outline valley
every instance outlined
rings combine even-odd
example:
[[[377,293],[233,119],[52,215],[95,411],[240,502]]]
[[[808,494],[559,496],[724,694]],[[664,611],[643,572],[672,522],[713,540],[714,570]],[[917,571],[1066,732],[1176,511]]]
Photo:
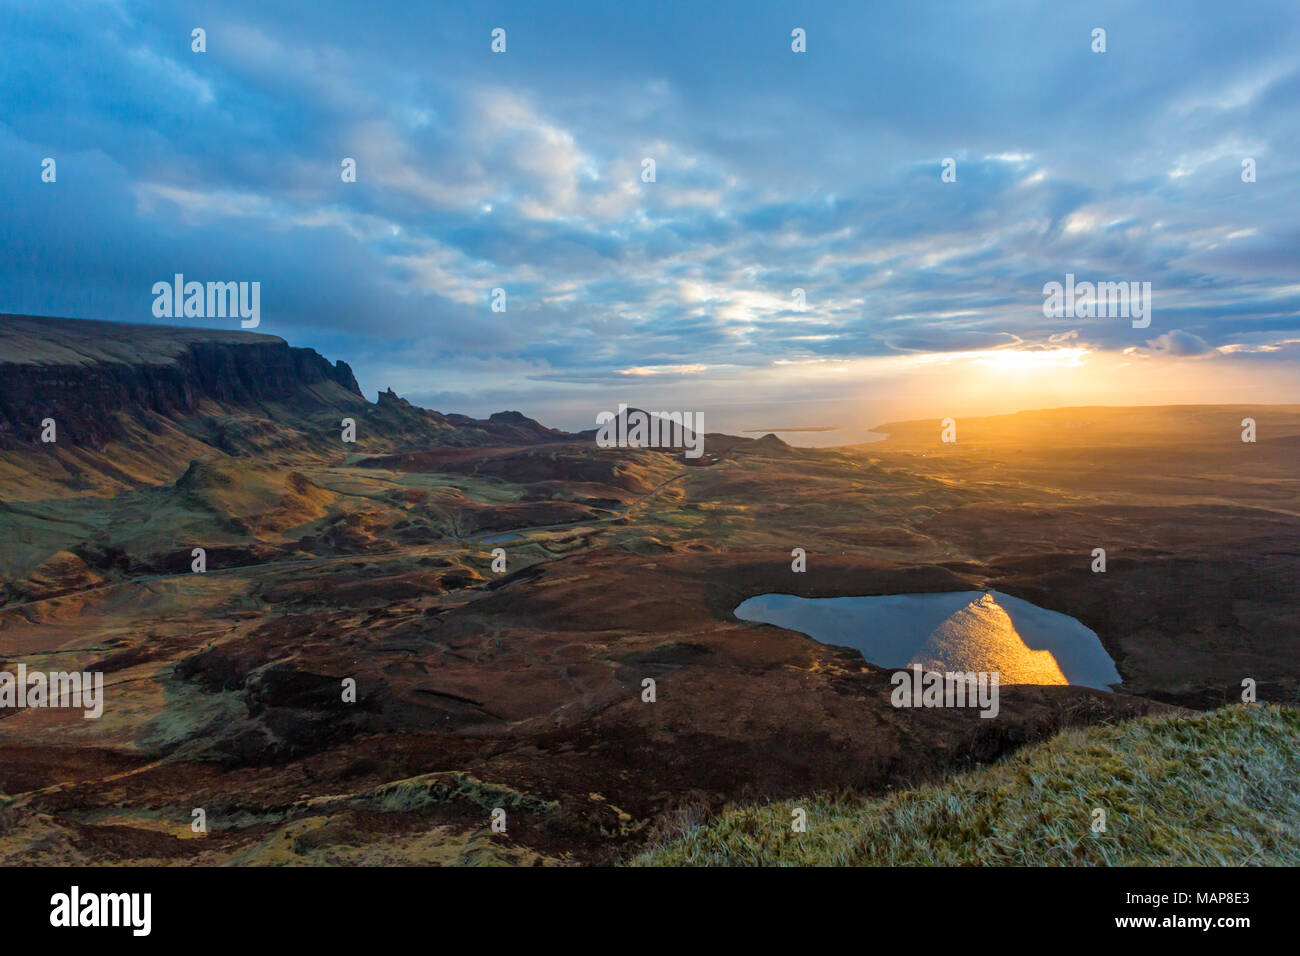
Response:
[[[0,327],[0,666],[103,672],[107,702],[98,721],[57,709],[0,712],[0,861],[21,863],[570,864],[621,862],[677,825],[740,803],[818,793],[890,794],[985,764],[1069,727],[1210,708],[1239,699],[1243,678],[1256,681],[1260,700],[1296,703],[1300,681],[1295,584],[1300,564],[1300,406],[1201,406],[1057,409],[959,421],[959,442],[941,443],[938,421],[879,424],[888,440],[846,448],[802,449],[775,438],[705,434],[700,459],[672,449],[599,448],[592,433],[563,433],[511,411],[480,420],[417,408],[387,390],[368,403],[347,366],[257,333],[221,333],[4,316]],[[964,710],[892,707],[890,673],[852,649],[734,616],[742,601],[771,592],[812,598],[993,591],[1075,618],[1095,633],[1123,679],[1117,693],[1064,683],[1004,685],[996,721]],[[41,443],[39,421],[59,422],[58,442]],[[1240,441],[1244,416],[1258,420],[1258,442]],[[340,441],[341,418],[356,419],[357,442]],[[489,830],[494,808],[506,809],[506,833]],[[806,550],[807,571],[792,571],[792,549]],[[1094,548],[1106,549],[1106,572],[1092,572]],[[206,833],[191,830],[193,810],[204,810]],[[206,571],[192,572],[194,548],[204,549]]]

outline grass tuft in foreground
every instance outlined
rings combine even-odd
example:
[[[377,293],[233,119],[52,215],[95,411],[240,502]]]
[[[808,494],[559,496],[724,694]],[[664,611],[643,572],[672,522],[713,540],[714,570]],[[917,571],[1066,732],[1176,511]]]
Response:
[[[1004,761],[928,786],[879,799],[815,797],[731,810],[639,854],[632,865],[1300,865],[1300,709],[1261,704],[1234,706],[1199,715],[1145,717],[1121,724],[1068,729],[1048,742],[1025,748]],[[807,832],[795,833],[790,825],[795,807],[807,812]],[[1106,811],[1105,832],[1093,832],[1094,809]]]

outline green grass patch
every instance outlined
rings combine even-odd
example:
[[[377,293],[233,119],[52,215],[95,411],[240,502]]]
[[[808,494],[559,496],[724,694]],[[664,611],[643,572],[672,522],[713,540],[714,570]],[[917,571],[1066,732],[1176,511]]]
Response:
[[[1300,865],[1300,709],[1259,704],[1238,705],[1199,715],[1146,717],[1120,724],[1068,729],[1048,742],[1026,748],[1000,762],[938,783],[878,799],[820,796],[728,810],[706,822],[689,826],[631,860],[633,865],[844,865],[863,866],[954,865],[1151,865]],[[807,832],[794,832],[792,814],[798,807],[806,811]],[[1093,832],[1094,810],[1105,810],[1105,831]]]

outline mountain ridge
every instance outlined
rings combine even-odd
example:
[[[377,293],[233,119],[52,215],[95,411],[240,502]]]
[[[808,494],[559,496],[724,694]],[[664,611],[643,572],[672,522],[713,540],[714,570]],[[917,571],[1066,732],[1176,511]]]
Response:
[[[352,453],[371,455],[435,446],[527,445],[572,440],[571,434],[546,427],[518,412],[500,412],[483,420],[421,408],[386,389],[373,404],[366,399],[350,366],[264,333],[0,314],[0,471],[15,501],[84,493],[112,494],[125,489],[172,484],[194,459],[214,454],[284,465],[294,461],[341,461]],[[52,443],[44,441],[45,422],[53,420]],[[350,420],[356,441],[343,440]]]

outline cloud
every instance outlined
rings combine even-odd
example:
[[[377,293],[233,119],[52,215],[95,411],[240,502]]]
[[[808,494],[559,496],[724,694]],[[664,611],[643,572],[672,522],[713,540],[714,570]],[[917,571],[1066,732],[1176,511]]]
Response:
[[[1151,340],[1147,344],[1154,349],[1180,357],[1203,356],[1216,351],[1202,339],[1198,336],[1180,329],[1174,329]]]
[[[321,0],[308,18],[240,0],[205,9],[208,53],[189,51],[190,16],[162,4],[116,7],[53,1],[14,10],[0,67],[7,108],[0,132],[0,197],[6,208],[0,310],[148,321],[151,282],[175,273],[261,280],[268,330],[354,361],[361,381],[429,382],[427,394],[549,400],[555,389],[608,389],[633,381],[702,389],[723,375],[737,393],[775,368],[856,368],[915,357],[1070,346],[1090,355],[1177,359],[1217,354],[1257,365],[1294,363],[1300,323],[1293,212],[1300,201],[1300,12],[1287,0],[1227,10],[1210,0],[1189,0],[1187,11],[1102,3],[1113,53],[1094,56],[1076,16],[1051,3],[1016,7],[1017,29],[982,11],[834,3],[805,11],[810,53],[790,54],[784,14],[736,1],[613,9],[593,0],[510,17],[508,54],[492,55],[481,16],[471,9],[409,1],[380,19],[339,0]],[[1070,273],[1094,281],[1151,281],[1156,301],[1152,325],[1042,317],[1042,284]],[[39,183],[41,157],[58,158],[59,183]],[[1258,159],[1258,181],[1240,181],[1244,152]],[[490,289],[507,290],[508,311],[490,312]],[[939,161],[957,159],[957,182],[941,182]],[[340,181],[342,158],[357,159],[357,182]],[[655,159],[656,181],[641,180],[643,159]]]
[[[693,365],[640,366],[617,370],[619,375],[642,376],[653,376],[669,374],[676,374],[680,375],[701,373],[708,370],[711,366],[699,364]]]

